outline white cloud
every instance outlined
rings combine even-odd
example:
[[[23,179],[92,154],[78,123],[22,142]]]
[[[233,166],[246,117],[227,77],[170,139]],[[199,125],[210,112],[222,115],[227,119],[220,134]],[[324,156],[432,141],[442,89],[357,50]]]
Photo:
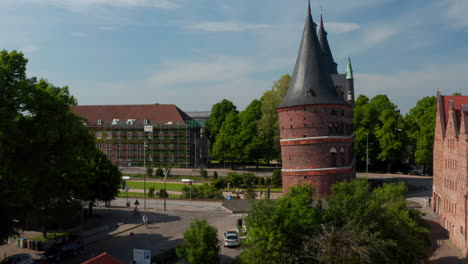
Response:
[[[251,62],[244,58],[221,56],[210,61],[196,62],[172,62],[162,66],[165,70],[153,74],[148,80],[149,83],[154,86],[159,87],[184,84],[196,84],[209,82],[211,83],[215,82],[232,81],[237,79],[246,77],[253,68]]]
[[[442,0],[441,5],[442,5],[442,9],[444,13],[445,18],[446,18],[452,21],[454,27],[461,28],[468,27],[468,1],[464,0]]]
[[[265,29],[270,27],[270,25],[264,24],[248,24],[229,22],[203,22],[196,24],[192,25],[188,25],[185,27],[191,30],[198,30],[210,32],[237,32],[257,30]]]
[[[71,35],[74,37],[86,37],[88,34],[84,32],[71,32]]]
[[[27,45],[23,47],[19,50],[26,54],[32,53],[36,52],[40,50],[40,47],[35,45]]]
[[[330,23],[325,23],[325,29],[330,32],[337,33],[345,33],[354,31],[360,29],[360,25],[358,24],[353,23],[335,22],[328,22]]]
[[[75,10],[80,10],[86,8],[97,6],[103,6],[126,7],[146,7],[166,9],[177,8],[178,6],[174,0],[28,0],[31,2],[39,4],[50,4],[62,6]]]
[[[111,26],[103,26],[99,27],[100,30],[107,31],[115,31],[116,29],[115,27]]]
[[[370,28],[370,29],[366,31],[363,39],[365,44],[371,46],[377,45],[398,33],[398,32],[395,28],[386,26],[382,26],[378,27]]]

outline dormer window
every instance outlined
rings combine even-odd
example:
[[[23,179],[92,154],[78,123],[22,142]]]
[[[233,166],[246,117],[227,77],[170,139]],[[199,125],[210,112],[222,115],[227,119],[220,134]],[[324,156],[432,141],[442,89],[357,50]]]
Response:
[[[144,125],[146,125],[150,124],[150,120],[148,119],[144,119],[144,123],[143,121]]]
[[[120,120],[118,119],[114,119],[113,118],[112,125],[116,125],[120,124]]]
[[[128,119],[126,123],[128,125],[134,125],[136,121],[136,119]]]
[[[83,123],[84,126],[88,125],[88,121],[86,120],[84,120]]]
[[[103,125],[104,121],[103,123],[103,120],[99,119],[97,123],[99,125]]]

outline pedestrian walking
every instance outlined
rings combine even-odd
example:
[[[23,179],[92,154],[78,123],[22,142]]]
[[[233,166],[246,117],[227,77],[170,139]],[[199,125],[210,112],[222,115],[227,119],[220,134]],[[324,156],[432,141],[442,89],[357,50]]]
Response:
[[[146,215],[147,214],[144,214],[142,220],[143,218],[143,222],[145,226],[145,229],[147,229],[148,219]]]
[[[431,197],[429,195],[428,200],[428,205],[431,206]]]
[[[138,210],[137,206],[135,206],[133,212],[133,213],[135,217],[140,217],[140,214]]]

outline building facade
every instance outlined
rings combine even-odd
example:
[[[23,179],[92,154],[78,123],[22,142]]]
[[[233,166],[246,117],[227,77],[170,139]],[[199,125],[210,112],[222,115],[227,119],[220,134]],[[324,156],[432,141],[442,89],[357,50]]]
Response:
[[[468,96],[443,96],[438,90],[437,97],[437,107],[435,131],[434,144],[434,167],[432,203],[432,210],[440,216],[441,225],[446,229],[449,236],[456,246],[460,248],[466,257],[468,250],[467,244],[468,206],[468,102]]]
[[[288,91],[278,108],[281,151],[283,166],[283,192],[287,193],[290,187],[302,183],[308,183],[314,186],[317,198],[329,195],[331,185],[339,181],[355,177],[355,160],[353,148],[354,143],[353,120],[354,92],[354,79],[350,60],[348,59],[347,74],[338,74],[337,65],[334,61],[327,39],[327,33],[324,28],[322,16],[318,35],[317,27],[312,18],[309,4],[307,16],[296,64]]]
[[[203,166],[204,155],[206,149],[203,132],[199,124],[176,106],[168,104],[156,104],[152,105],[84,105],[72,107],[72,111],[85,119],[84,124],[96,138],[97,147],[109,156],[113,162],[122,167],[143,167],[143,165],[157,167],[196,168]]]

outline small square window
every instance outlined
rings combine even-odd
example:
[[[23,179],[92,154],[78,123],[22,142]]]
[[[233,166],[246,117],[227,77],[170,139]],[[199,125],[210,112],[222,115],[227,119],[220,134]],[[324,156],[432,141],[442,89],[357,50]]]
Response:
[[[138,132],[137,135],[137,139],[142,139],[142,132]]]
[[[132,139],[132,132],[127,132],[127,139]]]
[[[98,139],[102,139],[102,132],[96,132],[96,138]]]
[[[105,138],[109,139],[112,139],[112,132],[111,131],[107,131],[107,137]]]

